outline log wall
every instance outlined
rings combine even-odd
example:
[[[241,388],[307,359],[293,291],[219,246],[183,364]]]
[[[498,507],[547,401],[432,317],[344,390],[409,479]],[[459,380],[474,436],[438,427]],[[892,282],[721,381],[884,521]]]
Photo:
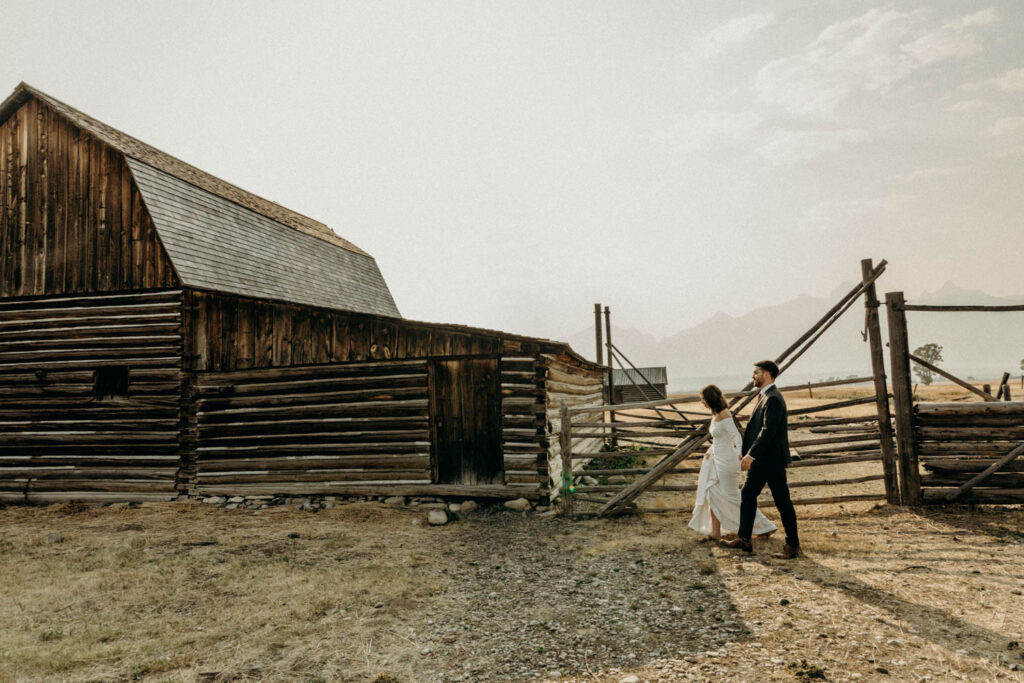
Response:
[[[562,401],[569,407],[601,406],[604,402],[603,370],[595,366],[585,367],[565,356],[546,355],[546,395],[545,410],[549,440],[547,455],[547,479],[552,499],[558,496],[563,468],[559,435],[563,426],[559,414]],[[587,438],[573,440],[572,450],[574,456],[599,452],[603,445],[603,438]],[[571,414],[572,423],[595,420],[593,413]]]
[[[173,497],[177,485],[182,485],[179,467],[180,406],[183,378],[181,367],[181,291],[174,291],[11,299],[0,301],[0,499],[35,502],[75,499],[90,500],[161,500]],[[128,374],[127,396],[98,398],[94,387],[98,369],[126,366]]]
[[[916,447],[925,472],[920,478],[925,502],[940,501],[951,489],[962,485],[1024,442],[1024,401],[1011,402],[987,402],[919,404],[915,406],[913,419]],[[984,480],[960,499],[964,502],[987,503],[1024,503],[1024,460],[1018,458]]]
[[[428,359],[393,360],[201,373],[197,377],[196,493],[200,495],[431,494],[538,498],[546,494],[547,440],[544,431],[544,362],[541,357],[514,355],[501,357],[503,486],[458,486],[433,484],[431,480]]]
[[[81,131],[32,98],[0,126],[0,297],[117,291],[181,286],[141,199],[131,173],[121,154]]]

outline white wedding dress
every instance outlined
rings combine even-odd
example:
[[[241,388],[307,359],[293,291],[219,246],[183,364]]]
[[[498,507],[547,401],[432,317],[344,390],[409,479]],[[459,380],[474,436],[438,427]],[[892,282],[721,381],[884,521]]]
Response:
[[[707,456],[703,459],[699,475],[695,506],[689,526],[700,533],[709,535],[712,531],[711,511],[719,519],[722,533],[736,533],[739,527],[741,498],[740,491],[740,458],[742,438],[732,417],[719,421],[712,420],[710,430],[713,442]],[[776,530],[776,526],[758,509],[752,534],[757,535]]]

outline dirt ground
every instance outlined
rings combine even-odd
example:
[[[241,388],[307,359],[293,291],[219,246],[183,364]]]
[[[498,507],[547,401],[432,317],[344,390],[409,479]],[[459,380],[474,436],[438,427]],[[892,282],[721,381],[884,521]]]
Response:
[[[0,511],[0,680],[111,680],[618,681],[631,674],[650,681],[936,680],[1022,680],[1024,620],[1024,509],[955,509],[915,511],[861,504],[844,510],[808,507],[800,510],[806,558],[788,562],[771,558],[781,541],[762,541],[751,558],[696,543],[685,516],[669,514],[571,522],[487,507],[440,528],[419,523],[425,512],[362,501],[314,513],[283,506],[259,511],[226,510],[191,502],[91,509],[10,507]]]
[[[183,502],[81,509],[73,505],[0,508],[0,680],[268,680],[412,682],[455,681],[619,681],[635,675],[639,681],[1024,681],[1024,509],[951,507],[910,510],[868,502],[797,508],[806,557],[788,562],[771,558],[783,542],[776,537],[757,543],[753,557],[698,543],[686,524],[690,515],[670,512],[574,522],[487,506],[444,526],[430,527],[423,507],[391,508],[377,502],[340,503],[317,513],[284,506],[255,511]],[[791,469],[791,481],[879,473],[878,462]],[[790,408],[869,394],[869,386],[788,394]],[[882,492],[881,481],[853,485],[796,489],[793,497]],[[645,493],[642,508],[685,506],[692,493]],[[919,388],[925,400],[975,400],[955,386]],[[848,409],[871,414],[871,405]],[[695,476],[672,477],[691,484]]]

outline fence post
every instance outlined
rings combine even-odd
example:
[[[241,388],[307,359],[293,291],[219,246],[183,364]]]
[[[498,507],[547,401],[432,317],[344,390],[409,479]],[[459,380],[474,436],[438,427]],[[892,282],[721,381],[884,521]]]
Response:
[[[899,473],[902,505],[918,505],[922,502],[920,473],[913,430],[913,397],[911,383],[908,338],[903,292],[891,292],[886,294],[887,316],[890,344],[890,353],[897,443],[899,459]]]
[[[879,304],[875,285],[872,281],[865,291],[866,326],[870,350],[879,427],[879,432],[887,503],[897,505],[901,503],[893,432],[889,404],[887,378],[886,378],[878,308]],[[872,259],[862,259],[862,276],[865,282],[869,281],[874,269]]]
[[[610,307],[604,306],[605,325],[606,353],[608,380],[608,405],[615,405],[615,388],[614,379],[612,339],[610,317]],[[609,411],[610,432],[611,436],[610,442],[613,448],[617,446],[617,441],[615,428],[614,424],[616,420],[615,410]]]
[[[560,447],[562,463],[562,480],[563,514],[571,520],[573,514],[572,496],[573,486],[572,446],[571,435],[571,421],[566,402],[562,400],[560,406]]]

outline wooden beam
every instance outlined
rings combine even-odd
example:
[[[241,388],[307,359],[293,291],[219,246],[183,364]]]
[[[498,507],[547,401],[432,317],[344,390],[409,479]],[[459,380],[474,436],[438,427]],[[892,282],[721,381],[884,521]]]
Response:
[[[954,491],[946,496],[946,500],[950,502],[955,501],[990,477],[990,476],[1015,459],[1022,453],[1024,453],[1024,443],[1022,443],[1008,453],[998,461],[994,463]]]
[[[1024,304],[1010,305],[932,305],[906,304],[902,310],[909,311],[934,312],[999,312],[1024,311]]]
[[[920,475],[913,428],[913,402],[909,358],[909,351],[903,292],[891,292],[886,294],[887,318],[890,343],[890,365],[892,374],[897,450],[899,458],[899,474],[901,493],[901,503],[905,505],[917,505],[921,503]]]
[[[934,365],[912,354],[908,353],[908,358],[914,362],[968,390],[982,397],[985,401],[996,402],[997,398],[975,387],[967,382],[956,377],[950,373],[941,369]]]
[[[891,421],[888,397],[888,386],[886,377],[878,308],[880,303],[877,297],[875,283],[871,282],[864,292],[865,302],[865,323],[869,345],[873,374],[880,441],[883,458],[883,468],[887,503],[896,505],[900,504],[900,496],[893,427]],[[874,270],[871,259],[865,259],[861,261],[862,269],[862,280],[867,282]]]

